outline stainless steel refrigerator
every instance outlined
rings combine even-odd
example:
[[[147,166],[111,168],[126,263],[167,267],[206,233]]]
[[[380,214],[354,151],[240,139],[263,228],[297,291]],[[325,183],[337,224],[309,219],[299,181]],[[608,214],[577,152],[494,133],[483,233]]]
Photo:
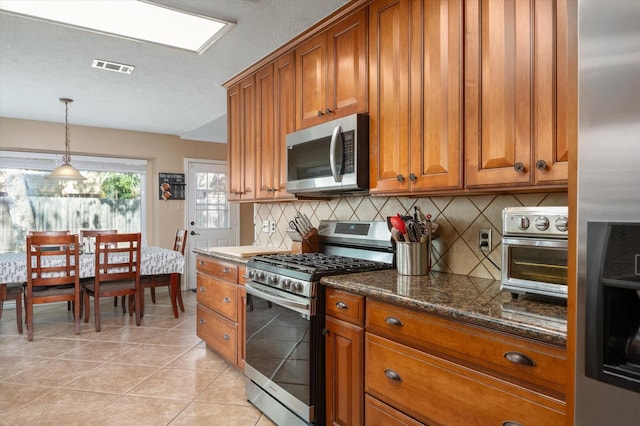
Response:
[[[575,425],[640,425],[640,364],[636,365],[640,341],[640,290],[640,284],[640,0],[579,0],[579,36],[578,41],[579,99],[577,215],[577,299],[575,409]]]

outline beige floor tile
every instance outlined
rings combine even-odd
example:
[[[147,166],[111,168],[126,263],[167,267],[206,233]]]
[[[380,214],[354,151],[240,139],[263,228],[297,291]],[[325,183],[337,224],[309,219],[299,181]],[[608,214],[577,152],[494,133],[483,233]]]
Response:
[[[200,342],[201,339],[193,333],[186,332],[183,330],[166,330],[165,332],[159,333],[145,342],[151,344],[164,345],[188,347],[192,347]]]
[[[0,355],[0,380],[2,380],[20,373],[43,363],[48,361],[48,358],[32,357],[27,357],[15,355]]]
[[[8,416],[2,418],[3,426],[44,425],[56,426],[61,425],[81,425],[83,419],[89,418],[97,412],[103,411],[107,407],[118,397],[115,395],[59,389],[51,392],[44,397],[25,405]]]
[[[173,421],[171,422],[171,426],[191,425],[214,426],[242,426],[255,425],[263,414],[253,406],[238,406],[222,404],[216,404],[193,402]]]
[[[276,426],[276,424],[269,419],[266,415],[262,415],[258,422],[257,421],[256,426]]]
[[[109,330],[104,330],[98,333],[101,341],[125,342],[138,343],[144,343],[159,333],[164,332],[164,329],[160,329],[141,326],[135,326],[131,327],[114,327]]]
[[[138,345],[127,352],[114,358],[111,362],[117,363],[142,365],[162,367],[177,359],[188,350],[182,347],[152,345],[146,344]]]
[[[66,352],[59,356],[62,358],[95,361],[108,361],[125,353],[137,345],[134,343],[105,342],[100,341],[90,341],[81,346]]]
[[[79,377],[101,365],[100,361],[98,362],[57,359],[51,359],[26,371],[4,380],[7,382],[27,385],[49,387],[59,387]]]
[[[123,394],[130,390],[158,371],[157,367],[148,367],[132,365],[105,363],[88,373],[62,386],[67,389],[82,390],[94,392],[114,393]]]
[[[124,395],[120,397],[104,410],[97,413],[84,421],[81,425],[102,426],[128,426],[132,425],[141,426],[167,425],[190,403],[187,401],[182,401],[152,398],[137,397]]]
[[[87,345],[90,342],[75,339],[45,338],[34,336],[34,340],[30,342],[27,340],[26,329],[25,334],[22,339],[14,354],[19,355],[37,357],[56,357],[64,355],[75,350],[79,350]]]
[[[5,424],[3,419],[7,418],[6,416],[13,412],[18,410],[24,406],[40,398],[46,397],[51,391],[51,389],[3,382],[0,382],[0,424]]]
[[[219,376],[219,373],[212,371],[202,371],[179,369],[162,369],[129,392],[130,395],[157,397],[185,400],[191,400],[198,396],[205,389]]]
[[[242,405],[252,405],[246,400],[245,391],[245,377],[240,371],[230,368],[223,373],[206,389],[195,399],[198,401],[216,403]]]
[[[229,364],[214,351],[204,345],[199,344],[188,351],[166,366],[170,368],[176,368],[198,370],[209,370],[218,372],[222,372],[228,368],[230,368]]]

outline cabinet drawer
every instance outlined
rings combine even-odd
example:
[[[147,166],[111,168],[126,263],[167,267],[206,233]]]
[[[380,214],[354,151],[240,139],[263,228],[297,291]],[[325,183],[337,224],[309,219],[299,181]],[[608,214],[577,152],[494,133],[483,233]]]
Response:
[[[365,401],[365,424],[368,426],[421,426],[425,424],[419,422],[370,396],[366,394]]]
[[[565,399],[567,376],[567,368],[566,351],[562,348],[550,346],[527,339],[461,323],[454,321],[369,299],[366,306],[366,329],[395,341],[462,363],[475,369],[480,369],[562,400]]]
[[[237,325],[198,304],[197,307],[197,336],[203,340],[213,349],[229,362],[235,365],[237,362]]]
[[[364,325],[364,297],[352,294],[331,288],[326,288],[326,314],[357,325]]]
[[[197,273],[197,302],[227,317],[234,322],[237,321],[237,285],[217,279],[201,273]]]
[[[507,421],[517,422],[523,425],[555,425],[564,424],[564,404],[558,401],[459,365],[374,335],[366,333],[365,342],[365,388],[366,392],[397,409],[425,423],[454,424],[467,424],[471,418],[478,424],[502,424]]]
[[[238,283],[238,265],[230,262],[226,262],[216,259],[210,258],[203,256],[196,256],[196,264],[197,270],[234,283]]]

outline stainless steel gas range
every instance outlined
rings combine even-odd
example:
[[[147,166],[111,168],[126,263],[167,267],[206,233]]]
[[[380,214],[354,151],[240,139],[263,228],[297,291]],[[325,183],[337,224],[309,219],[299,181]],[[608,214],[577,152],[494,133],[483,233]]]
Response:
[[[324,338],[321,333],[324,323],[324,296],[319,280],[324,276],[393,268],[394,252],[386,222],[338,221],[322,221],[318,229],[320,248],[318,253],[279,255],[264,255],[253,257],[247,264],[247,278],[251,279],[246,284],[247,297],[246,320],[246,363],[245,370],[247,399],[279,425],[307,425],[324,423]]]

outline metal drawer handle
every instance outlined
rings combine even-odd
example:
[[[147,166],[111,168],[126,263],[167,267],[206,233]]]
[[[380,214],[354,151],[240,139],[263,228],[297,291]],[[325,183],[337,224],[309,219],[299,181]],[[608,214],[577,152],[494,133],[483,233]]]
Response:
[[[229,340],[230,338],[228,334],[224,334],[223,337],[225,340]]]
[[[223,300],[225,303],[230,303],[230,298],[228,297],[224,297]]]
[[[206,321],[204,319],[200,319],[199,322],[201,324],[206,324]]]
[[[385,369],[384,372],[385,375],[388,379],[399,382],[402,382],[402,378],[401,377],[398,373],[393,370],[389,369]]]
[[[336,308],[346,310],[350,309],[346,303],[340,301],[335,304]]]
[[[519,352],[513,351],[505,352],[504,356],[507,360],[515,364],[523,365],[528,366],[535,366],[536,364],[531,358],[524,354]]]
[[[501,424],[504,426],[522,426],[521,423],[514,421],[505,421]]]
[[[391,316],[390,316],[386,318],[385,321],[388,325],[397,326],[403,326],[403,325],[402,321],[395,317]]]
[[[223,273],[229,273],[230,271],[230,269],[226,267],[225,266],[222,270]]]
[[[201,286],[199,289],[200,292],[204,292],[205,291],[205,287]]]

